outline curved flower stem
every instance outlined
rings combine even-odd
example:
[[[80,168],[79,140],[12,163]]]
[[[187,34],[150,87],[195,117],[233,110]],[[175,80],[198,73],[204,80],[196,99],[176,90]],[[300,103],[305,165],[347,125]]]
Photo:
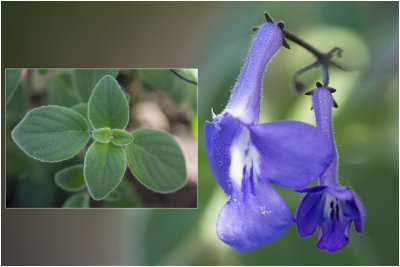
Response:
[[[320,65],[320,62],[316,61],[311,64],[304,67],[299,70],[293,75],[291,83],[292,83],[292,86],[296,91],[301,92],[304,90],[304,84],[298,81],[297,78],[299,76],[307,71]]]
[[[303,47],[307,50],[311,52],[313,54],[319,59],[323,57],[323,54],[316,49],[312,46],[296,36],[284,30],[283,29],[283,34],[285,38],[294,42]]]
[[[328,86],[329,82],[329,74],[328,65],[331,64],[340,69],[347,70],[330,59],[336,54],[339,58],[341,55],[342,49],[335,47],[327,53],[323,53],[319,51],[315,48],[306,42],[289,32],[282,30],[284,37],[289,40],[301,46],[313,54],[317,59],[315,62],[303,68],[296,72],[293,78],[293,82],[296,86],[294,89],[299,90],[300,87],[302,91],[302,86],[297,86],[302,84],[296,80],[299,75],[311,69],[320,65],[322,69],[323,83],[324,86]]]
[[[322,71],[323,80],[323,84],[324,86],[328,86],[329,82],[329,73],[327,61],[326,61],[324,57],[321,61]]]
[[[184,80],[184,81],[197,86],[197,82],[190,80],[182,76],[174,70],[173,69],[169,69],[169,71],[171,71],[174,75],[183,80]]]

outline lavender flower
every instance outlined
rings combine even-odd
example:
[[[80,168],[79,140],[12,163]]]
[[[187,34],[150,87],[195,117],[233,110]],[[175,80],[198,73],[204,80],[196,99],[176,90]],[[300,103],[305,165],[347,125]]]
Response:
[[[321,174],[332,160],[334,153],[332,143],[316,127],[300,122],[287,120],[269,123],[257,124],[260,110],[261,83],[264,69],[272,56],[278,51],[282,44],[282,30],[271,22],[266,22],[259,28],[255,37],[245,65],[232,93],[229,103],[221,114],[215,115],[212,111],[213,123],[205,122],[205,139],[207,154],[211,167],[221,187],[231,197],[221,210],[217,221],[217,234],[222,241],[241,251],[248,251],[279,238],[295,220],[287,205],[271,184],[293,188],[305,186]]]
[[[333,160],[321,176],[319,180],[320,185],[309,188],[298,189],[297,192],[302,192],[307,193],[300,202],[296,212],[298,233],[303,237],[311,235],[314,233],[317,226],[319,224],[318,240],[317,247],[330,252],[336,251],[347,245],[349,241],[349,234],[351,222],[354,220],[355,228],[358,233],[362,232],[365,221],[365,211],[362,203],[353,190],[339,185],[337,177],[337,158],[336,154]],[[332,89],[324,88],[321,84],[317,84],[318,88],[312,91],[313,107],[315,112],[317,127],[334,143],[333,138],[331,118],[331,110],[334,103],[331,93]]]

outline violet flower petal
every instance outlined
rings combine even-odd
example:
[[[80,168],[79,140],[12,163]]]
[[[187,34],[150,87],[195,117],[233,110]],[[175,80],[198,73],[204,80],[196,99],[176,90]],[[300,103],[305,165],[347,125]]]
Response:
[[[331,220],[326,220],[322,221],[319,225],[318,240],[317,247],[326,251],[331,252],[337,251],[347,245],[349,241],[349,234],[350,226],[352,219],[344,217],[337,221]]]
[[[251,125],[252,135],[252,141],[259,151],[265,164],[261,164],[261,170],[271,183],[286,187],[293,188],[305,186],[314,180],[322,173],[332,160],[334,153],[334,148],[332,142],[315,127],[298,121],[283,120],[275,122],[255,125]]]
[[[364,207],[361,201],[357,195],[353,190],[348,189],[352,195],[352,199],[346,202],[347,205],[343,205],[343,212],[345,215],[354,219],[354,223],[356,231],[360,234],[363,230],[363,228],[365,223],[366,215]]]
[[[296,212],[296,221],[299,234],[303,237],[311,235],[315,232],[317,224],[319,225],[317,247],[330,252],[336,251],[347,245],[349,241],[349,233],[351,222],[354,220],[357,232],[362,232],[363,227],[365,220],[365,211],[361,202],[355,193],[349,188],[337,186],[333,187],[325,186],[317,186],[308,188],[300,191],[308,192],[300,202]]]
[[[317,187],[319,188],[313,187],[316,191],[305,195],[300,202],[297,208],[296,213],[296,219],[298,232],[301,237],[305,237],[314,234],[317,226],[320,219],[321,209],[321,200],[323,193],[323,188]]]
[[[219,115],[217,120],[213,123],[207,122],[205,124],[205,143],[207,155],[212,170],[224,192],[229,195],[231,192],[231,178],[229,174],[229,170],[231,165],[231,149],[232,143],[244,126],[240,122],[239,120],[233,117],[228,113]]]
[[[294,217],[285,202],[270,184],[260,179],[257,185],[253,184],[256,177],[247,177],[243,182],[242,187],[233,189],[231,197],[221,210],[218,218],[217,227],[217,233],[220,239],[231,246],[240,251],[246,251],[254,249],[259,246],[272,241],[280,237],[294,221]]]
[[[358,233],[361,233],[363,230],[365,223],[366,218],[366,214],[365,209],[361,201],[355,192],[353,192],[354,196],[354,201],[353,203],[355,207],[353,208],[359,212],[355,215],[354,221],[355,227],[355,228]]]

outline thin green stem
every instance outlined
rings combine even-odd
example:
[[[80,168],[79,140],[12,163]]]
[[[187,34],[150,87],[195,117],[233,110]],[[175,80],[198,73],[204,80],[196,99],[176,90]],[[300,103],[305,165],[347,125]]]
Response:
[[[336,46],[332,50],[327,53],[323,53],[318,50],[311,45],[294,35],[284,30],[283,31],[283,37],[299,45],[307,50],[314,55],[317,59],[315,62],[308,66],[303,68],[296,72],[293,78],[293,81],[297,81],[297,77],[301,74],[314,67],[321,65],[322,71],[323,83],[324,87],[329,85],[329,72],[328,65],[330,64],[343,70],[345,69],[339,65],[331,60],[331,59],[336,53],[340,58],[342,50]]]

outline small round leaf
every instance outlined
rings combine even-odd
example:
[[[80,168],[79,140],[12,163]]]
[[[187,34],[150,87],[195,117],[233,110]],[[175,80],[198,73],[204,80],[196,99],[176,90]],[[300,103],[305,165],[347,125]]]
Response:
[[[129,106],[124,94],[116,80],[111,76],[107,75],[100,80],[95,87],[88,102],[88,118],[94,128],[100,128],[104,127],[124,129],[128,123],[129,117]]]
[[[111,138],[112,138],[112,133],[110,128],[106,127],[103,128],[95,129],[92,133],[93,138],[97,141],[101,143],[109,143]]]
[[[116,145],[122,146],[127,145],[133,141],[133,136],[128,132],[124,130],[118,129],[113,129],[112,132],[112,137],[111,142]]]
[[[141,183],[153,191],[161,193],[169,193],[177,190],[183,186],[186,182],[186,173],[185,160],[182,152],[179,146],[169,134],[163,131],[154,129],[142,128],[133,132],[134,141],[126,146],[126,152],[128,164],[132,172]]]
[[[23,120],[12,130],[12,137],[15,143],[29,156],[44,162],[55,162],[65,160],[72,157],[81,151],[89,139],[88,125],[82,116],[77,112],[71,109],[59,106],[48,105],[36,108],[27,113]]]
[[[84,168],[84,175],[86,184],[88,188],[89,192],[93,199],[98,200],[103,199],[118,186],[121,181],[125,171],[126,165],[126,161],[124,149],[120,146],[116,146],[111,143],[103,144],[95,141],[88,150],[85,157]]]
[[[67,191],[76,192],[82,190],[85,186],[84,178],[83,173],[83,164],[80,164],[72,166],[63,169],[56,173],[55,178],[55,183],[61,188]]]

